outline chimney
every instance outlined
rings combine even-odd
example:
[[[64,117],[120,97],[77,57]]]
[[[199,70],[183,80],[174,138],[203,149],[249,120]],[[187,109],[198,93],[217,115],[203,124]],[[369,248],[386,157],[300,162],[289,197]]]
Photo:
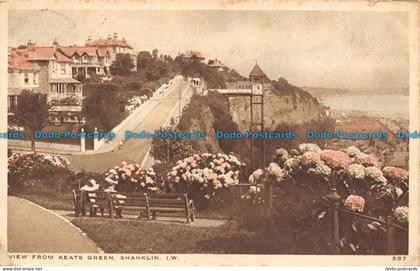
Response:
[[[32,47],[32,43],[30,39],[29,38],[27,44],[27,48],[28,48]]]
[[[117,39],[118,37],[117,33],[115,32],[113,36],[114,39]]]
[[[59,45],[56,38],[55,38],[53,42],[53,48],[56,49],[57,49],[57,48]]]
[[[88,36],[88,40],[87,38],[86,43],[90,43],[92,41],[91,36]]]
[[[109,40],[112,39],[111,35],[109,33],[108,38]]]

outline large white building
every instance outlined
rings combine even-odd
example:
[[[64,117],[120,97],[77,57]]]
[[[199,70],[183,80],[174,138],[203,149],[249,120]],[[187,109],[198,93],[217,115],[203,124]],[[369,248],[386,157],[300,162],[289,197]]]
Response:
[[[50,105],[58,104],[61,102],[66,101],[78,106],[81,111],[82,97],[82,84],[73,78],[72,69],[72,60],[60,51],[55,44],[50,47],[40,47],[35,44],[28,42],[27,46],[16,48],[11,48],[9,52],[8,67],[8,111],[10,115],[18,104],[19,96],[23,90],[30,90],[46,94]],[[65,119],[76,121],[72,115],[57,108],[56,112],[49,112],[52,114],[64,114],[69,117]]]
[[[131,58],[134,64],[133,71],[137,70],[137,55],[134,51],[132,46],[124,39],[126,38],[119,39],[117,33],[114,33],[113,36],[109,35],[107,39],[100,39],[94,40],[88,39],[85,44],[86,47],[95,47],[102,50],[106,49],[109,53],[112,62],[116,60],[116,56],[119,54],[128,54]]]

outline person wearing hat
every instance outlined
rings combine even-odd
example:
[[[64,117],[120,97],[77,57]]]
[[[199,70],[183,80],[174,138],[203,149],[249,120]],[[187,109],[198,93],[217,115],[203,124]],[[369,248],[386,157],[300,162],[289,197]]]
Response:
[[[98,190],[99,188],[99,186],[94,179],[90,179],[84,186],[80,188],[80,191],[93,192]],[[96,216],[97,210],[97,205],[93,205],[90,210],[91,217],[92,216]],[[101,213],[103,216],[104,211],[102,207],[101,209]],[[96,194],[95,192],[94,194]]]

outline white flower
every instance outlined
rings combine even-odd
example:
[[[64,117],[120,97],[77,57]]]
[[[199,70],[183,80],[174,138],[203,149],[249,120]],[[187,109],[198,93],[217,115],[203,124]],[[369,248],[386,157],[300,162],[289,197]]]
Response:
[[[300,167],[300,159],[298,158],[290,158],[285,161],[284,166],[285,170],[289,172],[293,172],[299,169]]]
[[[382,177],[383,177],[383,172],[378,168],[374,166],[370,166],[365,168],[365,173],[366,177],[368,177],[374,180],[379,178]]]
[[[357,164],[352,164],[348,166],[346,170],[348,176],[353,179],[361,180],[365,178],[365,169],[363,165]]]
[[[347,147],[344,151],[351,157],[354,157],[360,154],[361,152],[357,147],[353,146],[351,146]]]
[[[310,151],[311,152],[315,152],[320,153],[322,151],[320,147],[316,144],[310,143],[303,143],[298,146],[300,152],[303,153]]]
[[[318,163],[315,168],[312,168],[308,169],[308,173],[317,175],[318,176],[329,177],[331,174],[331,168],[326,165],[323,163]]]

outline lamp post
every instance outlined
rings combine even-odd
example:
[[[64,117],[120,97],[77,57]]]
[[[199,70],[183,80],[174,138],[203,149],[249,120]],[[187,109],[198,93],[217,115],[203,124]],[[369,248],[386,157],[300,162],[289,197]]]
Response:
[[[336,172],[332,170],[331,182],[329,191],[325,197],[328,201],[330,206],[331,220],[331,252],[334,256],[340,254],[340,245],[339,222],[339,203],[342,198],[338,193],[336,187]]]

